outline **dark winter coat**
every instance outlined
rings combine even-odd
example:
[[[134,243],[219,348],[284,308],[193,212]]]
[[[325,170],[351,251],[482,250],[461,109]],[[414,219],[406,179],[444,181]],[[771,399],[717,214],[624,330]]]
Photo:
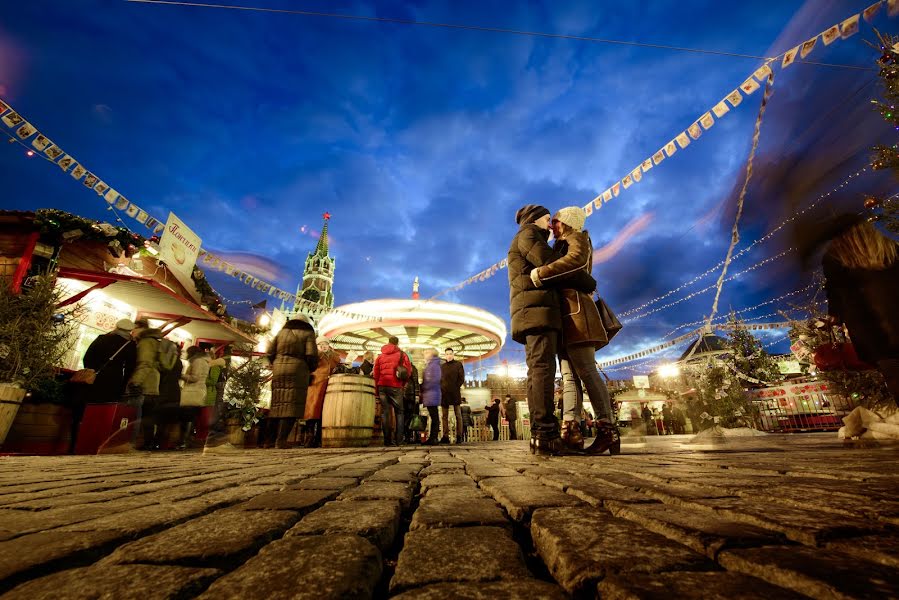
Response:
[[[340,357],[333,349],[329,351],[319,354],[317,367],[313,370],[311,381],[307,390],[305,409],[303,415],[305,419],[314,419],[318,420],[322,419],[323,407],[327,390],[328,381],[331,375],[340,363]]]
[[[497,425],[499,424],[499,417],[500,407],[498,403],[492,403],[486,407],[487,415],[486,419],[486,423],[488,426]]]
[[[125,390],[126,383],[135,369],[136,361],[136,347],[126,331],[123,335],[115,331],[98,336],[90,345],[83,358],[84,367],[98,371],[95,380],[86,396],[90,402],[101,403],[110,403],[119,401]],[[107,362],[124,344],[128,345],[107,365]]]
[[[884,270],[849,269],[825,253],[823,262],[824,274],[826,279],[825,288],[828,301],[828,312],[845,323],[858,356],[864,361],[872,364],[882,359],[899,358],[899,259]]]
[[[180,380],[183,370],[183,365],[180,359],[175,362],[175,364],[172,369],[165,371],[161,371],[159,388],[160,394],[158,409],[164,410],[176,413],[180,405],[181,389],[180,384]]]
[[[270,346],[268,357],[272,365],[272,396],[269,418],[301,418],[304,414],[311,370],[317,365],[318,355],[315,332],[311,325],[304,321],[293,319],[286,324],[277,335]]]
[[[461,388],[464,384],[465,380],[465,375],[464,368],[461,362],[457,360],[445,362],[441,365],[441,386],[442,404],[453,406],[461,404]]]
[[[409,373],[411,373],[411,362],[407,354],[401,351],[395,344],[387,344],[382,347],[380,356],[376,357],[372,374],[374,378],[376,389],[382,387],[399,388],[403,388],[405,383],[396,379],[395,372],[397,367],[401,361]]]
[[[591,295],[571,288],[561,289],[562,345],[568,347],[591,345],[597,350],[607,345],[609,340],[597,308]],[[556,241],[553,248],[562,257],[537,269],[541,286],[548,285],[577,271],[592,272],[592,263],[593,247],[588,233],[572,231],[565,238]]]
[[[415,412],[415,407],[419,400],[420,391],[419,374],[416,366],[412,363],[411,376],[404,388],[404,410],[406,413]]]
[[[460,405],[460,409],[462,420],[462,424],[464,428],[471,427],[473,426],[473,422],[471,408],[466,402]]]
[[[517,403],[513,398],[507,399],[503,398],[501,401],[501,406],[507,420],[511,422],[517,420]]]
[[[361,364],[359,368],[359,373],[367,376],[371,376],[373,371],[373,363],[365,359]]]
[[[159,340],[164,337],[159,329],[147,328],[138,333],[136,360],[136,365],[127,385],[138,387],[143,395],[150,396],[159,396],[160,368],[158,357]]]
[[[428,361],[423,373],[421,388],[421,398],[422,404],[426,407],[438,407],[441,403],[441,383],[442,375],[440,361],[439,357],[435,356]]]
[[[547,243],[549,233],[532,223],[520,227],[511,244],[507,258],[510,289],[510,303],[512,338],[517,342],[524,344],[528,335],[549,331],[560,331],[562,327],[559,292],[555,288],[567,286],[591,294],[596,285],[591,275],[582,270],[555,280],[548,287],[536,288],[530,277],[531,270],[553,262],[560,256],[552,250]]]

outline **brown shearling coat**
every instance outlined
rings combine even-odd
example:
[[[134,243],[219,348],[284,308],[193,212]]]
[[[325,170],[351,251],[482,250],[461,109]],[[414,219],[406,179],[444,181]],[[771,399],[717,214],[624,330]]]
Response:
[[[562,343],[564,347],[591,345],[597,350],[608,344],[608,335],[604,327],[596,305],[590,295],[570,288],[564,288],[560,291],[562,295],[561,307],[563,338]],[[542,285],[546,285],[580,270],[592,273],[593,246],[587,231],[571,231],[562,239],[555,241],[554,250],[565,255],[555,261],[538,268],[538,276]]]
[[[304,419],[322,419],[323,408],[329,377],[340,362],[340,356],[333,350],[318,355],[318,364],[312,374],[312,380],[307,390]]]

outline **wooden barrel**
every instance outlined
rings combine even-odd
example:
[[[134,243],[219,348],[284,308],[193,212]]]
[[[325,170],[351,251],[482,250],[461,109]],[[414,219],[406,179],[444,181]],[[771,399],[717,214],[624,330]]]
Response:
[[[56,404],[31,404],[25,403],[20,407],[3,446],[4,451],[34,454],[64,454],[68,451],[71,434],[72,417],[70,409]]]
[[[25,390],[7,383],[0,383],[0,444],[3,444],[19,410],[25,395]]]
[[[322,447],[360,447],[368,445],[371,438],[375,412],[374,385],[373,379],[364,375],[348,374],[336,374],[329,377],[324,403],[322,417]]]

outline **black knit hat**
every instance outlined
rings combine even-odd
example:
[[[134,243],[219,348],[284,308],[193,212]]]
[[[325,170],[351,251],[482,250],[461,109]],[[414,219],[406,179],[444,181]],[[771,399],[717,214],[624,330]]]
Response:
[[[545,215],[549,215],[550,211],[546,208],[539,205],[529,204],[518,210],[516,214],[516,223],[520,225],[530,224]]]

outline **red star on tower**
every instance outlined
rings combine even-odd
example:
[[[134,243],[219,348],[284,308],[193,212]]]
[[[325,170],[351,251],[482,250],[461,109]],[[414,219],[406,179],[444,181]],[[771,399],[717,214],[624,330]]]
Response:
[[[329,212],[325,212],[324,214],[323,212],[323,217],[325,220],[329,220],[331,217],[330,213]]]

